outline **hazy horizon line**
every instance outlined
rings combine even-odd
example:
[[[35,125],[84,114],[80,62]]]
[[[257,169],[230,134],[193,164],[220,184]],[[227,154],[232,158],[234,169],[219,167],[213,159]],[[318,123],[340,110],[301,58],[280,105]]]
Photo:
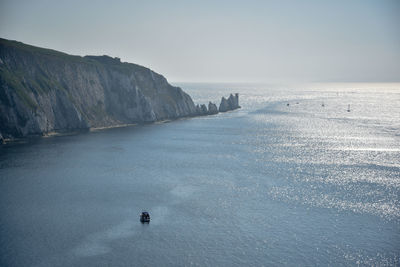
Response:
[[[301,84],[336,83],[356,83],[360,84],[365,83],[383,83],[387,84],[394,83],[400,83],[400,78],[397,80],[373,80],[369,81],[365,80],[364,81],[356,80],[329,79],[325,80],[291,80],[289,77],[287,80],[277,79],[273,79],[261,81],[259,80],[246,81],[242,81],[206,80],[202,81],[196,80],[190,80],[168,79],[167,75],[160,71],[154,69],[157,69],[153,66],[149,66],[141,63],[133,62],[129,60],[125,60],[122,56],[115,56],[110,53],[90,53],[84,54],[72,53],[68,51],[64,51],[61,49],[53,48],[46,46],[39,45],[26,42],[14,39],[10,39],[2,36],[0,38],[8,41],[21,43],[28,46],[32,46],[38,48],[50,50],[66,54],[70,56],[77,56],[81,57],[92,56],[107,56],[113,58],[117,58],[121,60],[121,63],[125,63],[138,65],[149,69],[165,77],[169,83],[183,83],[224,84],[255,84],[264,85],[268,84],[273,85]]]

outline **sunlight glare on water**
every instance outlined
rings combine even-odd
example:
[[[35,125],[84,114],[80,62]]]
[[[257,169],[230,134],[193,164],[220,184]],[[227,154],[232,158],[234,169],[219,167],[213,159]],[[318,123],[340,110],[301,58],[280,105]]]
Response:
[[[33,140],[25,144],[11,144],[0,148],[0,266],[145,266],[185,266],[189,265],[212,266],[347,265],[396,266],[400,264],[400,113],[400,84],[323,84],[283,86],[248,84],[179,84],[198,103],[219,102],[221,96],[240,93],[241,110],[210,116],[180,120],[169,123],[106,130],[88,134]],[[143,209],[150,212],[153,221],[147,225],[140,224],[138,215]]]

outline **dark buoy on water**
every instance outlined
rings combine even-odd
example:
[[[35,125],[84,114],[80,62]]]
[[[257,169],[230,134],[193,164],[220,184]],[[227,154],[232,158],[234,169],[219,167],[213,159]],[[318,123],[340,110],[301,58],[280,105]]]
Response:
[[[148,212],[144,211],[140,214],[140,222],[143,223],[149,223],[150,221],[150,216]]]
[[[287,103],[287,107],[288,106],[291,104]]]

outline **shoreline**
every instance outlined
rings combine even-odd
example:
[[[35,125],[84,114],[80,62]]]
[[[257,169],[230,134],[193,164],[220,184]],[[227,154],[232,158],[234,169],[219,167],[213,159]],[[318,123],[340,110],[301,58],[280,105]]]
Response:
[[[116,128],[120,128],[134,126],[140,125],[137,123],[132,123],[130,124],[120,124],[108,126],[96,127],[92,127],[88,128],[88,132],[94,132],[110,129]]]
[[[0,148],[4,145],[10,144],[27,143],[30,139],[43,138],[49,138],[66,136],[79,134],[82,133],[89,133],[107,130],[109,129],[129,127],[144,125],[159,124],[169,123],[175,121],[207,116],[212,116],[227,112],[231,112],[237,109],[240,109],[240,105],[238,108],[232,109],[226,111],[220,112],[213,114],[202,115],[192,116],[186,116],[180,117],[173,119],[168,119],[157,121],[151,122],[135,123],[119,124],[107,126],[98,127],[94,127],[75,129],[66,130],[54,131],[38,134],[28,135],[23,137],[13,138],[0,138]]]
[[[185,119],[194,118],[198,116],[192,117],[183,117],[174,119],[162,120],[153,122],[145,123],[136,123],[120,124],[108,126],[96,127],[85,128],[79,129],[72,129],[69,131],[64,130],[58,131],[53,131],[35,135],[29,135],[24,137],[9,139],[11,138],[6,138],[2,139],[0,143],[0,148],[4,145],[12,144],[16,144],[27,143],[30,139],[51,138],[58,137],[75,135],[83,133],[87,133],[98,132],[111,129],[120,128],[139,126],[143,125],[162,124]]]

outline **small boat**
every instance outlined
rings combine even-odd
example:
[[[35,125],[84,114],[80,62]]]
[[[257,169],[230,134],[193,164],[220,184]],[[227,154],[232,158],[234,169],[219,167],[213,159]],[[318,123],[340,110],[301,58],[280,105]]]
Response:
[[[145,223],[149,223],[150,221],[150,216],[148,212],[144,211],[140,214],[140,222]]]
[[[322,102],[321,106],[324,107],[326,105]]]
[[[350,112],[350,103],[348,106],[347,112]]]

